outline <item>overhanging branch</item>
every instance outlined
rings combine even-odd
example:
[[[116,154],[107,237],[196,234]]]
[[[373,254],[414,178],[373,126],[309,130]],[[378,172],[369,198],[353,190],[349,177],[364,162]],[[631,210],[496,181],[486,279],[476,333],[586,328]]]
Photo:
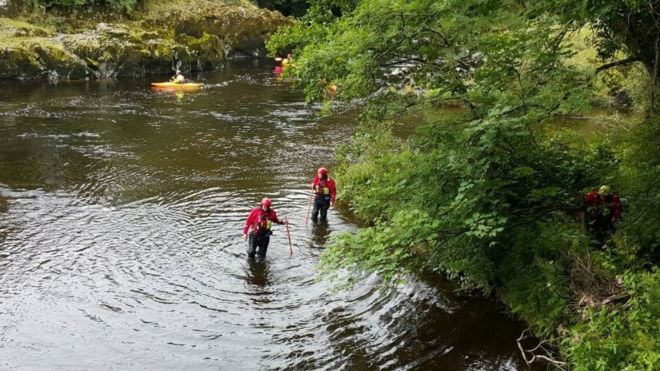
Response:
[[[641,61],[641,58],[637,57],[630,57],[628,58],[616,61],[599,66],[596,70],[594,74],[597,74],[607,69],[623,65],[629,64],[634,62]]]

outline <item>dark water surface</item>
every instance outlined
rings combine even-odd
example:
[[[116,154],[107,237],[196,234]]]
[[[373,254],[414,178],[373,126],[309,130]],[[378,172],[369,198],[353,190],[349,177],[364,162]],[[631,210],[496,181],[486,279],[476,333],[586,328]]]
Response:
[[[179,95],[149,91],[147,80],[62,83],[55,85],[35,85],[4,82],[0,94],[0,369],[37,370],[155,370],[242,369],[375,370],[379,369],[494,370],[525,369],[514,342],[523,328],[497,312],[492,302],[455,295],[449,285],[415,281],[394,289],[380,290],[377,275],[364,275],[350,291],[334,291],[333,283],[318,278],[315,268],[329,235],[357,228],[335,210],[330,211],[330,226],[305,227],[309,183],[316,167],[331,164],[334,146],[349,139],[354,119],[344,114],[322,120],[288,84],[273,80],[269,66],[244,61],[204,78],[208,84],[201,92]],[[264,196],[270,196],[279,215],[290,218],[294,255],[290,259],[284,229],[276,225],[266,262],[248,262],[240,229],[249,210]]]

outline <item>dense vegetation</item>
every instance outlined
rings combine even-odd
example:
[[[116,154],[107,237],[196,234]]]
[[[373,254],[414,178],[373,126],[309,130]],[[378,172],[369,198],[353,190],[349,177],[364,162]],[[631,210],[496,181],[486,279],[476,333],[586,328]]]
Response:
[[[302,86],[309,100],[367,101],[353,144],[339,150],[341,197],[352,211],[370,225],[357,233],[340,235],[323,258],[327,268],[356,264],[395,278],[404,272],[432,271],[449,275],[468,287],[496,294],[539,335],[558,348],[540,347],[534,352],[558,368],[584,370],[653,370],[660,364],[660,274],[657,269],[660,216],[660,157],[657,152],[660,130],[656,93],[659,84],[660,46],[660,13],[656,1],[623,0],[619,1],[412,0],[311,1],[309,11],[294,26],[280,31],[268,44],[272,52],[294,51],[294,66],[286,72]],[[605,245],[596,247],[581,223],[584,193],[602,184],[608,184],[625,198],[624,218]],[[622,95],[633,104],[626,116],[602,119],[597,134],[586,137],[571,130],[547,129],[554,121],[585,113]],[[424,116],[413,135],[404,140],[391,133],[410,115]],[[448,105],[462,107],[457,114],[446,114]]]

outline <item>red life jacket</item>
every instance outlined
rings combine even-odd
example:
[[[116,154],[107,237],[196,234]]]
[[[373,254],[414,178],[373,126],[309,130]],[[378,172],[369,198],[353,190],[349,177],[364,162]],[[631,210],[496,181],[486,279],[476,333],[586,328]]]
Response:
[[[265,211],[260,207],[253,209],[248,216],[243,228],[243,233],[247,234],[249,230],[257,232],[258,231],[269,231],[271,228],[273,222],[283,224],[277,217],[276,213],[272,208]]]
[[[270,230],[272,225],[272,222],[269,217],[270,217],[270,210],[269,208],[266,212],[262,209],[260,209],[260,211],[256,225],[257,228],[263,230]]]

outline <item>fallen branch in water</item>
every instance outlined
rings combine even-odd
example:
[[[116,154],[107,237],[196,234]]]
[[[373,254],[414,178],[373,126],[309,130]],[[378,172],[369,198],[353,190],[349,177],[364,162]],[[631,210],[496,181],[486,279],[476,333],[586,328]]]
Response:
[[[528,327],[522,333],[520,337],[516,341],[517,345],[526,364],[529,366],[537,360],[541,360],[553,365],[559,370],[568,371],[567,363],[559,360],[555,357],[554,352],[544,346],[548,344],[546,340],[542,340],[533,348],[526,350],[523,348],[522,341],[534,337]],[[528,359],[528,353],[530,357]]]

